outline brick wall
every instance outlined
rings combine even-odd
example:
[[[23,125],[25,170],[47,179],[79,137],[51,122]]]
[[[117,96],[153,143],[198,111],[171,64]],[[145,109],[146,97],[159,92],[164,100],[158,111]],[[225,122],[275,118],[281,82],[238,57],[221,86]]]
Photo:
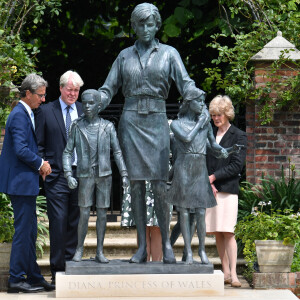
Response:
[[[248,138],[248,145],[246,163],[246,173],[247,181],[254,183],[258,183],[263,171],[266,175],[275,176],[280,176],[281,172],[281,166],[283,166],[285,171],[286,176],[288,176],[288,168],[289,162],[295,165],[297,172],[295,177],[300,178],[300,108],[298,107],[292,111],[284,110],[278,111],[274,113],[274,119],[269,125],[260,125],[258,114],[260,107],[257,105],[247,105],[246,112],[246,130]],[[257,63],[254,76],[255,86],[258,87],[264,86],[266,82],[272,80],[268,76],[270,73],[270,63]],[[289,67],[279,69],[276,75],[280,75],[280,80],[284,80],[289,77],[297,75],[297,71],[291,71]],[[276,98],[276,93],[271,91],[270,96]]]
[[[254,273],[253,276],[253,287],[256,289],[287,289],[291,290],[300,300],[300,272],[292,272],[290,273]]]

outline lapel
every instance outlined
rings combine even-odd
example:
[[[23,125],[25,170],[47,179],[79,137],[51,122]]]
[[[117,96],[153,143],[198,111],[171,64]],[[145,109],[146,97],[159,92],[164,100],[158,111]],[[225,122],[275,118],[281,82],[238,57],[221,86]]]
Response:
[[[53,113],[58,123],[62,134],[64,138],[65,142],[67,141],[65,125],[64,123],[63,116],[61,109],[60,103],[59,100],[55,100],[53,103],[53,108],[52,106]]]
[[[88,143],[88,137],[86,128],[85,124],[84,119],[81,119],[77,124],[78,127],[80,131],[81,131],[85,138]],[[104,120],[102,118],[98,118],[100,119],[99,125],[98,136],[97,141],[99,142],[106,126]]]
[[[98,135],[98,141],[102,140],[101,139],[101,136],[104,132],[104,130],[107,125],[107,123],[106,125],[104,119],[100,118],[99,117],[100,121]]]
[[[226,144],[230,141],[231,141],[231,140],[233,136],[235,131],[234,126],[232,123],[230,127],[222,138],[219,144],[219,145],[223,147],[225,146],[226,148]],[[216,138],[216,136],[218,128],[216,127],[214,127],[213,130],[214,137]]]
[[[78,104],[80,103],[76,101],[75,104],[77,109],[78,117],[80,117],[81,116],[83,112],[82,107],[82,105]]]
[[[220,146],[226,147],[226,146],[228,143],[231,144],[231,141],[234,134],[234,125],[230,124],[232,125],[230,127],[222,138],[220,142]]]
[[[27,110],[24,106],[23,104],[19,103],[18,104],[18,105],[25,113],[27,117],[30,124],[33,135],[35,140],[36,140],[35,130],[33,126],[31,118]]]

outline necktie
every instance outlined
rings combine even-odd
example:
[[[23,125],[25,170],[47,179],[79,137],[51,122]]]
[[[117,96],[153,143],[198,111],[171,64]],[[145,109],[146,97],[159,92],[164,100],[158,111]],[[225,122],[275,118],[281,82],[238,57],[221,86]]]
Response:
[[[69,129],[71,124],[71,120],[70,111],[71,106],[68,105],[66,108],[67,111],[66,116],[66,133],[68,139],[69,136]],[[75,159],[75,154],[73,151],[72,156],[72,163],[74,163]]]
[[[35,122],[34,118],[34,114],[31,110],[31,114],[30,115],[33,127],[35,130]]]
[[[66,117],[66,133],[68,139],[69,133],[69,128],[71,124],[71,120],[70,111],[71,106],[67,106],[66,109],[67,110]]]

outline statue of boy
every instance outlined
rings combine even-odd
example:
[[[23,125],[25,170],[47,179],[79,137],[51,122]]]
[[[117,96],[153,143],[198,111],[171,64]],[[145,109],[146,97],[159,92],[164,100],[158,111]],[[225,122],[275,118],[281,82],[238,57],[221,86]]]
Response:
[[[73,261],[81,261],[83,253],[83,247],[88,228],[88,223],[90,212],[90,208],[93,203],[94,190],[95,190],[97,214],[96,228],[97,232],[97,248],[95,260],[101,263],[107,263],[110,261],[103,255],[103,244],[106,227],[106,219],[107,209],[110,204],[110,197],[112,181],[112,174],[110,158],[110,149],[112,148],[115,160],[122,178],[122,183],[124,188],[128,186],[128,174],[114,126],[112,123],[99,117],[98,114],[103,108],[100,94],[95,90],[90,89],[83,92],[81,97],[84,115],[76,120],[71,124],[69,136],[66,147],[63,153],[63,162],[64,174],[67,179],[69,187],[73,189],[77,187],[77,180],[72,175],[72,155],[75,147],[77,155],[77,176],[79,179],[78,204],[80,208],[80,217],[78,227],[78,242]]]

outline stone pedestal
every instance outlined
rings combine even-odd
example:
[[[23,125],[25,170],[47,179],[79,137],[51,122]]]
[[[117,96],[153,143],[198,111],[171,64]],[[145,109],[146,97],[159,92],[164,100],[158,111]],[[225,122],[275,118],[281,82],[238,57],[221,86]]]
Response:
[[[213,271],[213,265],[203,265],[196,262],[192,265],[186,265],[182,263],[172,264],[155,263],[131,264],[127,261],[114,260],[107,264],[99,264],[93,261],[85,261],[78,263],[68,261],[65,273],[61,272],[56,274],[56,298],[82,298],[105,297],[188,297],[211,296],[220,296],[224,295],[224,274],[220,271]]]

